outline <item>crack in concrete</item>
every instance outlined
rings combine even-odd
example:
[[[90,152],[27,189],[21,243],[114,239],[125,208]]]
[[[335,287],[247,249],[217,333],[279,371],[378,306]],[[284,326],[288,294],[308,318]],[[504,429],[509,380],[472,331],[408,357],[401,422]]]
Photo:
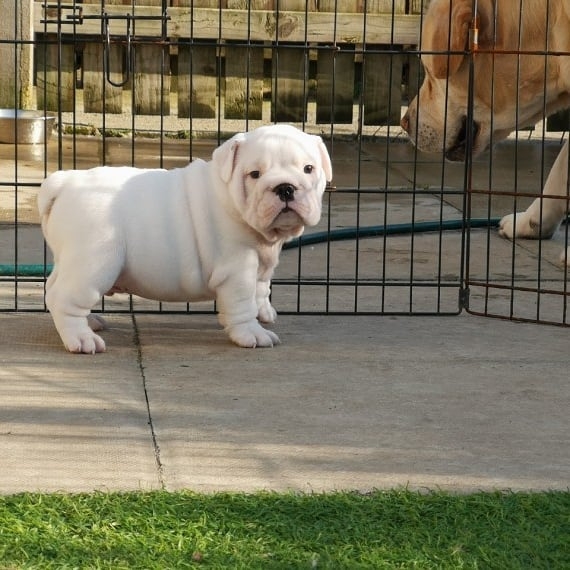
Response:
[[[150,429],[158,477],[160,488],[164,490],[166,486],[164,478],[164,467],[161,458],[160,448],[152,416],[148,391],[141,346],[138,326],[135,314],[131,313],[131,318],[133,326],[133,339],[137,354],[137,363],[139,368],[145,399],[148,421]]]

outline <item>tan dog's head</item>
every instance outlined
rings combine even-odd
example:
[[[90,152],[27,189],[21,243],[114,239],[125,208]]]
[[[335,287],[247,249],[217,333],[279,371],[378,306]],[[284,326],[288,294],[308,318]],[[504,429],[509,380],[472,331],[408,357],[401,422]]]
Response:
[[[320,136],[307,134],[289,125],[273,125],[261,127],[250,132],[237,134],[214,151],[213,164],[219,176],[228,187],[235,207],[248,225],[271,242],[298,236],[303,232],[305,226],[313,226],[320,220],[323,194],[327,181],[332,180],[332,167],[328,152]]]
[[[499,52],[536,52],[553,51],[562,46],[566,51],[570,46],[569,37],[570,20],[567,0],[503,0],[478,0],[477,18],[472,17],[473,0],[432,0],[423,20],[421,50],[425,73],[425,78],[418,95],[410,104],[408,111],[402,120],[402,126],[419,149],[428,152],[444,152],[448,160],[464,160],[466,155],[470,57],[465,53],[469,48],[470,29],[476,23],[478,30],[478,45],[480,52],[473,55],[474,74],[473,97],[473,153],[478,154],[505,137],[516,128],[534,124],[544,116],[570,104],[568,92],[570,76],[561,81],[561,58],[538,55]]]

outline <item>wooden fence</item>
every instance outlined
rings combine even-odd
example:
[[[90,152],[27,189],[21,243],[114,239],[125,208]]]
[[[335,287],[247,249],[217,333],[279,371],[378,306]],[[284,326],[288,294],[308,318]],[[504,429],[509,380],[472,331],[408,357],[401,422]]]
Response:
[[[271,120],[301,122],[306,120],[309,98],[316,103],[316,123],[353,123],[354,103],[360,102],[365,125],[398,124],[402,98],[415,92],[419,78],[418,57],[405,51],[417,43],[420,31],[420,14],[428,0],[167,0],[140,0],[133,3],[129,0],[85,0],[81,3],[49,3],[35,0],[34,27],[36,35],[36,75],[38,107],[47,110],[72,111],[80,99],[85,112],[155,115],[176,113],[179,118],[212,118],[219,114],[228,119],[261,119],[263,97],[271,100]]]

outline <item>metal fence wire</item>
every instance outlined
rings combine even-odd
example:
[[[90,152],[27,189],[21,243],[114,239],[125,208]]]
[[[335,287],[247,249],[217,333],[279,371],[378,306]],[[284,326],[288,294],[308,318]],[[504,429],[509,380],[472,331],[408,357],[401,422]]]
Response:
[[[208,159],[216,146],[233,134],[273,122],[287,122],[324,138],[333,162],[333,185],[325,194],[321,223],[285,247],[272,284],[272,302],[280,313],[419,315],[455,315],[464,310],[481,315],[568,325],[567,267],[565,214],[568,200],[568,159],[562,150],[569,117],[550,99],[568,100],[568,93],[552,95],[550,66],[570,69],[570,48],[553,43],[551,28],[570,13],[563,0],[494,0],[430,0],[384,0],[85,0],[81,1],[1,0],[0,53],[5,73],[0,93],[0,311],[45,311],[44,286],[53,262],[41,235],[36,205],[37,191],[44,177],[55,170],[110,165],[173,168],[198,157]],[[541,211],[562,203],[552,239],[533,240],[501,237],[497,223],[507,213],[524,222],[526,208],[536,198],[541,229]],[[215,303],[161,303],[119,294],[104,298],[98,311],[215,312]],[[517,28],[507,44],[500,38],[502,10],[518,15]],[[539,199],[558,154],[557,187],[550,200]],[[459,6],[467,6],[468,37],[455,42]],[[531,18],[544,21],[541,36],[526,40]],[[529,65],[539,69],[540,81],[534,73],[531,93],[527,82]],[[34,123],[36,141],[29,145],[26,121]],[[430,27],[435,16],[441,25],[435,39]],[[433,73],[438,61],[444,61],[445,73]],[[532,117],[527,114],[528,97],[534,98]],[[491,151],[477,147],[485,135]],[[27,112],[14,120],[15,109]]]

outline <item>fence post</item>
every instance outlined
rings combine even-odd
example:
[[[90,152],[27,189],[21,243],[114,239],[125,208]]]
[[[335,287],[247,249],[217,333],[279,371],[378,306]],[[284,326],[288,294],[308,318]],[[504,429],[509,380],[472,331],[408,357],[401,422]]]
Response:
[[[363,57],[363,64],[364,68],[363,81],[364,125],[398,125],[400,121],[401,109],[401,90],[403,67],[403,55],[393,52],[397,50],[399,45],[395,36],[389,45],[381,44],[368,44]],[[375,13],[398,14],[404,14],[406,10],[406,2],[396,1],[388,3],[384,1],[375,1],[372,7]],[[393,53],[381,53],[385,50]]]
[[[226,119],[262,120],[263,91],[263,67],[264,63],[263,46],[236,47],[227,42],[225,53],[226,72],[225,89],[225,100],[224,115]]]
[[[342,51],[334,49],[317,52],[317,89],[316,93],[317,113],[317,123],[341,123],[350,124],[353,120],[354,85],[355,77],[355,62],[354,45],[350,46],[346,44],[342,46]],[[358,2],[341,2],[337,0],[319,0],[319,11],[332,13],[359,12]],[[338,38],[332,37],[335,44]]]
[[[106,112],[120,114],[122,110],[123,88],[111,84],[104,73],[105,61],[104,63],[105,54],[104,37],[88,42],[84,45],[82,61],[83,67],[83,95],[85,112],[93,112],[97,113]],[[123,79],[123,46],[116,44],[108,45],[109,53],[108,61],[109,67],[108,73],[113,82],[119,84]],[[106,0],[106,5],[123,4],[122,0]],[[100,0],[83,0],[83,4],[100,4]]]
[[[188,40],[179,43],[178,52],[178,118],[216,118],[217,104],[216,106],[218,52],[217,47],[210,42],[204,42],[204,46],[192,39],[192,23],[187,32]],[[194,8],[219,8],[218,0],[177,0],[175,5],[189,8],[191,15]]]
[[[272,108],[271,121],[303,122],[307,120],[308,82],[308,53],[301,45],[297,46],[280,47],[278,43],[273,49]],[[316,2],[312,0],[305,2],[298,0],[281,0],[275,2],[276,16],[275,40],[283,45],[280,28],[283,21],[287,22],[289,11],[302,14],[306,14],[308,19],[310,13],[316,11]],[[295,18],[291,18],[290,22],[295,22]],[[308,26],[306,20],[303,25]]]
[[[33,0],[0,0],[0,38],[14,41],[14,43],[0,43],[0,103],[0,107],[26,109],[33,108],[33,73],[32,44],[22,42],[30,42],[33,37]]]

